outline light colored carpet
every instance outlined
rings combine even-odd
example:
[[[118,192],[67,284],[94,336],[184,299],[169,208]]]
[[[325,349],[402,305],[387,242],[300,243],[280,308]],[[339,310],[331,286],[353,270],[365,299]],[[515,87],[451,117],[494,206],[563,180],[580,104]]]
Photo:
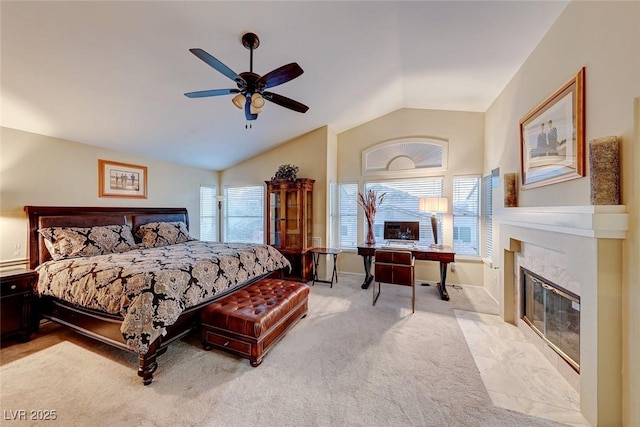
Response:
[[[54,328],[54,333],[66,338],[38,349],[40,336],[27,344],[14,344],[9,362],[5,359],[9,349],[3,349],[0,371],[2,410],[56,410],[58,425],[71,426],[139,425],[144,426],[193,425],[216,426],[555,426],[559,424],[493,406],[453,313],[454,309],[496,311],[497,307],[482,289],[468,287],[450,290],[451,302],[439,301],[435,287],[417,287],[417,313],[411,314],[410,288],[385,285],[376,307],[371,306],[371,290],[360,290],[363,275],[341,275],[339,284],[316,284],[311,290],[309,316],[299,322],[265,358],[261,366],[253,369],[247,361],[214,350],[209,352],[202,351],[197,335],[173,344],[159,360],[159,366],[153,383],[145,388],[135,373],[136,361],[133,355]]]

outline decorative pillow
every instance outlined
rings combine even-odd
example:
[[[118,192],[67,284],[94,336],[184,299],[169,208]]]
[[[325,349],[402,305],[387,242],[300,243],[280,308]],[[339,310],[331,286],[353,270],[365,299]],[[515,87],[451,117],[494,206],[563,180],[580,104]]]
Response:
[[[107,226],[98,226],[86,228],[72,227],[53,227],[40,229],[39,232],[43,237],[48,250],[53,260],[87,256],[99,255],[111,253],[124,252],[138,247],[134,239],[130,225],[109,225]]]
[[[141,239],[143,246],[147,248],[158,247],[186,242],[194,239],[189,235],[187,227],[184,222],[154,222],[145,224],[138,229],[137,234]]]

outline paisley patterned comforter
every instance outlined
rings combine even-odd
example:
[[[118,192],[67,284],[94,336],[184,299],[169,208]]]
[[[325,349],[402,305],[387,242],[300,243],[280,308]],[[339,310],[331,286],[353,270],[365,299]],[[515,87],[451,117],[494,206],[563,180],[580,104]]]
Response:
[[[220,293],[238,286],[252,279],[273,271],[290,266],[288,260],[273,247],[266,245],[232,243],[226,244],[197,241],[191,241],[184,243],[154,248],[131,250],[127,252],[50,261],[38,266],[38,294],[51,296],[87,308],[124,316],[121,331],[129,348],[140,354],[146,353],[151,343],[158,337],[166,333],[166,328],[174,323],[184,310],[209,299]]]

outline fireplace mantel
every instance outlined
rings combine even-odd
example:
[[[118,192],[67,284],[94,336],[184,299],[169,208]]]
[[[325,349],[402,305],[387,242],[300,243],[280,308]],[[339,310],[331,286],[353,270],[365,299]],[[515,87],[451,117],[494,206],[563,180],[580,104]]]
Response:
[[[499,208],[494,211],[494,224],[498,225],[498,269],[495,269],[498,280],[491,282],[488,288],[495,291],[503,320],[522,327],[520,296],[520,268],[524,264],[534,268],[529,269],[580,296],[580,375],[544,344],[543,352],[562,375],[579,390],[581,413],[594,425],[620,425],[622,380],[622,315],[623,303],[622,280],[623,244],[629,228],[629,216],[625,205],[581,205],[566,206]]]
[[[496,210],[494,217],[498,223],[521,227],[537,229],[568,234],[594,238],[615,239],[625,239],[628,228],[628,216],[625,205],[582,205],[576,206],[528,207],[500,208]]]

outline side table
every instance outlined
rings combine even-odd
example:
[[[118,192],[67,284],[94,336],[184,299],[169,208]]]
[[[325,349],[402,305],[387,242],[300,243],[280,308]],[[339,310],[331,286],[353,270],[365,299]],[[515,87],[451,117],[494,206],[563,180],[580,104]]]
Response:
[[[338,282],[337,265],[337,256],[343,251],[340,249],[319,247],[321,248],[314,248],[311,250],[313,257],[313,279],[312,286],[315,282],[330,283],[332,288],[334,277],[336,283]],[[332,255],[333,259],[333,269],[332,274],[330,280],[324,280],[318,279],[318,267],[321,254],[322,255]]]
[[[34,329],[33,300],[33,291],[36,284],[37,276],[36,271],[25,269],[5,271],[0,273],[0,334],[3,340],[5,337],[17,335],[21,341],[28,341]]]

